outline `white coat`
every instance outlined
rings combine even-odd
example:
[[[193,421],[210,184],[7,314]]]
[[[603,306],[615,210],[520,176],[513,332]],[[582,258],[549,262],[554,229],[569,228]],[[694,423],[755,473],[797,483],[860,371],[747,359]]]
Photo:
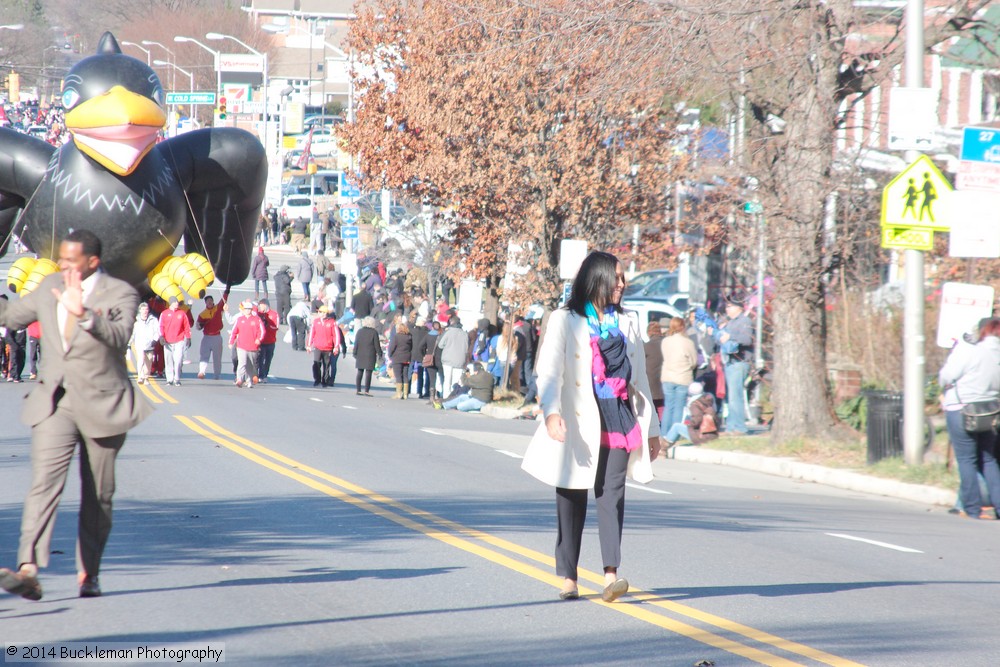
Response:
[[[600,446],[601,423],[593,387],[590,330],[586,318],[565,309],[559,309],[551,314],[536,364],[538,395],[544,418],[554,414],[562,415],[566,425],[566,437],[563,443],[549,437],[544,421],[540,424],[525,453],[522,469],[550,486],[573,489],[590,489],[594,487]],[[645,354],[636,312],[626,311],[620,315],[620,327],[626,337],[627,351],[632,367],[632,380],[629,386],[629,396],[641,430],[642,444],[630,453],[627,473],[635,481],[646,484],[653,479],[648,439],[659,435],[659,427],[650,392],[645,366]]]

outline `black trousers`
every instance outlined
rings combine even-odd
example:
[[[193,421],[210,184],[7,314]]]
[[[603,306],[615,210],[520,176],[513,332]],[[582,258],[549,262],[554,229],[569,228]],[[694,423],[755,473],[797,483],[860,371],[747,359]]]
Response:
[[[9,358],[9,377],[20,381],[22,374],[26,356],[24,347],[12,343],[9,347],[10,360]]]
[[[283,323],[287,321],[287,318],[291,305],[290,301],[291,297],[290,292],[287,294],[281,293],[276,291],[276,305],[275,307],[279,315],[279,322]]]
[[[625,449],[600,447],[594,491],[597,508],[599,536],[604,567],[618,568],[621,560],[621,541],[625,507],[624,496],[629,453]],[[558,530],[555,554],[557,576],[578,580],[577,570],[587,509],[588,490],[556,488],[556,499]]]
[[[330,370],[332,358],[332,352],[328,350],[313,349],[313,363],[312,368],[313,372],[314,384],[319,384],[325,387],[332,384],[330,377]]]
[[[292,345],[294,350],[305,351],[306,346],[306,342],[307,325],[304,319],[293,315],[289,320],[293,338]]]
[[[370,390],[372,378],[372,369],[361,369],[357,369],[356,382],[356,390],[361,393],[362,389],[362,381],[364,378],[364,392],[368,393]]]
[[[406,363],[392,363],[395,384],[399,385],[400,384],[407,385],[411,382],[410,363],[406,361]]]

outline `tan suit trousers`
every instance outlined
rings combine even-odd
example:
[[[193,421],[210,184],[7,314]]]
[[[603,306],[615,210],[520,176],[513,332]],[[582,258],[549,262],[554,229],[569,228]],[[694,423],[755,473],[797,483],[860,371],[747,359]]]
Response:
[[[41,567],[47,567],[56,513],[74,452],[80,444],[81,498],[76,556],[77,570],[98,577],[102,555],[112,526],[112,499],[115,488],[115,460],[127,434],[92,439],[80,433],[68,397],[64,395],[59,399],[55,412],[32,429],[31,457],[33,478],[24,506],[18,557],[18,564],[33,563]]]

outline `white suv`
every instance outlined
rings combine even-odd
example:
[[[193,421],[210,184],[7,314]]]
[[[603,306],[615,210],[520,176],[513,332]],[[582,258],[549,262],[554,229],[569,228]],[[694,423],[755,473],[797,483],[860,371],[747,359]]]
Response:
[[[280,208],[280,218],[284,221],[290,221],[301,217],[308,221],[312,220],[314,214],[317,210],[313,197],[308,194],[293,194],[287,196],[283,201]]]
[[[658,322],[665,326],[672,317],[684,317],[683,313],[671,305],[662,301],[655,301],[624,298],[620,305],[625,309],[638,312],[640,330],[644,342],[648,342],[647,327],[650,322]]]

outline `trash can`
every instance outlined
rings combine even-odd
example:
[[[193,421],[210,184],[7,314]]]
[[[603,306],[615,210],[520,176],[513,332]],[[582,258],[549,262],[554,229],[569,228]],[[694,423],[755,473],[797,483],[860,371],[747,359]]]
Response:
[[[866,391],[865,395],[867,400],[866,426],[867,438],[867,464],[871,465],[885,458],[903,455],[902,434],[903,410],[903,397],[901,393],[885,391]]]

